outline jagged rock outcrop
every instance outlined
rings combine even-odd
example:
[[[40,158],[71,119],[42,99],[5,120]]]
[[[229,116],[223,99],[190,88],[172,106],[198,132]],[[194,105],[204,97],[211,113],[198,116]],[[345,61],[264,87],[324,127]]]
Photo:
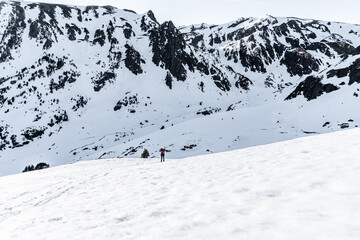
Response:
[[[150,38],[150,45],[152,46],[153,56],[152,60],[156,65],[164,68],[169,71],[176,79],[182,81],[186,80],[187,76],[187,71],[185,67],[187,66],[190,71],[194,71],[194,67],[197,63],[195,58],[185,51],[186,43],[181,32],[177,29],[171,21],[161,24],[158,28],[154,28],[150,33],[149,40]]]

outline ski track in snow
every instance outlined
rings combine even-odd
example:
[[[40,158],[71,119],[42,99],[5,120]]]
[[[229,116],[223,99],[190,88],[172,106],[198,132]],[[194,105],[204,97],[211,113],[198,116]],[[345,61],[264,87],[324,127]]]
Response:
[[[360,175],[360,163],[359,159],[360,131],[355,129],[233,151],[181,159],[170,159],[161,164],[158,159],[114,159],[86,161],[39,171],[9,176],[0,178],[0,231],[1,239],[257,239],[360,239],[360,189],[357,183]]]

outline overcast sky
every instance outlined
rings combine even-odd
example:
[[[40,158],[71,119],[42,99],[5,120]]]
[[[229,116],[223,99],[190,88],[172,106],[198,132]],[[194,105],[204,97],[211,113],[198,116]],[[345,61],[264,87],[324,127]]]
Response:
[[[296,1],[288,0],[182,0],[178,1],[166,0],[35,0],[35,2],[44,2],[77,5],[111,5],[123,9],[130,9],[135,11],[140,14],[147,12],[148,10],[152,10],[159,22],[171,20],[177,25],[187,25],[200,23],[219,24],[230,22],[242,17],[260,17],[268,14],[279,17],[295,17],[334,21],[360,24],[360,0],[300,0]]]

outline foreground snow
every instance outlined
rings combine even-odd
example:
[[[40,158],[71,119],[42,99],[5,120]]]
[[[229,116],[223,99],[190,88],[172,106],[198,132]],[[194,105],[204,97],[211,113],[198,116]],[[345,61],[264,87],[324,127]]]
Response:
[[[321,135],[229,152],[168,161],[162,164],[156,159],[147,160],[135,159],[115,159],[81,162],[40,171],[0,178],[0,239],[257,239],[360,239],[360,188],[358,184],[360,177],[360,129],[355,129],[334,133]]]

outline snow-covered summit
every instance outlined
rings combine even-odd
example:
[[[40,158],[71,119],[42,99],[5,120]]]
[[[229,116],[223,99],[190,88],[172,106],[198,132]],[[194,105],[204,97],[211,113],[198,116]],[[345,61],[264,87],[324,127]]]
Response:
[[[97,239],[244,239],[250,240],[267,239],[354,240],[360,238],[360,190],[358,185],[360,173],[360,129],[355,129],[309,137],[222,153],[179,159],[167,159],[165,163],[160,163],[160,159],[108,159],[80,162],[30,173],[13,175],[0,178],[0,234],[3,239]]]
[[[349,24],[290,18],[280,18],[269,16],[258,18],[240,18],[233,22],[217,26],[207,24],[178,28],[170,21],[159,23],[153,13],[137,14],[130,10],[122,10],[107,6],[99,7],[95,6],[83,7],[11,1],[0,1],[0,175],[21,172],[27,165],[45,162],[53,166],[81,160],[116,157],[139,156],[146,147],[152,156],[157,156],[160,147],[165,146],[173,158],[230,150],[348,128],[354,128],[360,124],[360,113],[354,109],[359,107],[360,26]]]

